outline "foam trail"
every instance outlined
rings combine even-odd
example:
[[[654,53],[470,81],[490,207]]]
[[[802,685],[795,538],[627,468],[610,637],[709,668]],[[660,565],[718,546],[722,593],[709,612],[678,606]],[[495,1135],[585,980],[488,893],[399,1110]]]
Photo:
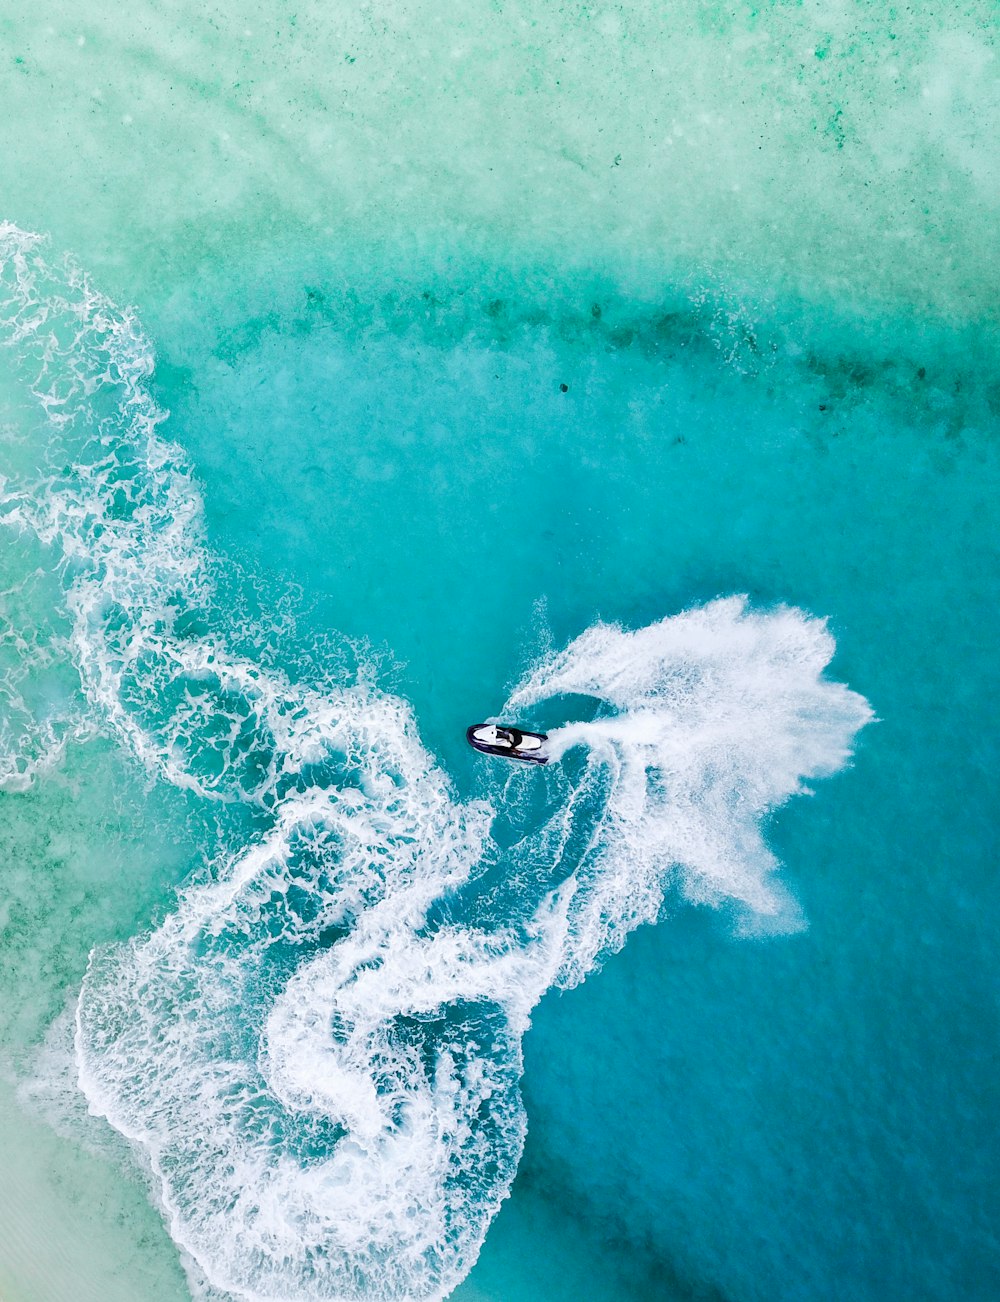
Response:
[[[254,812],[254,836],[226,845],[209,880],[191,881],[156,931],[93,953],[75,1015],[79,1082],[92,1108],[138,1146],[155,1176],[171,1233],[214,1289],[245,1299],[443,1299],[466,1275],[516,1171],[524,1139],[521,1042],[532,1008],[551,984],[578,982],[638,924],[655,918],[669,882],[687,896],[777,917],[784,908],[760,820],[807,781],[842,766],[869,709],[861,698],[822,676],[834,646],[823,624],[793,609],[752,613],[741,598],[717,602],[634,633],[600,624],[536,667],[514,693],[507,710],[548,710],[554,696],[586,693],[601,702],[602,717],[553,732],[552,745],[568,762],[516,778],[495,804],[459,802],[421,743],[410,707],[365,681],[298,683],[227,633],[203,531],[201,498],[181,451],[158,433],[164,418],[147,389],[153,354],[131,313],[117,311],[74,266],[50,267],[33,235],[0,226],[0,337],[42,416],[38,442],[5,444],[0,516],[10,528],[44,543],[63,578],[66,643],[82,689],[65,718],[111,730],[157,779]],[[494,818],[510,816],[524,790],[547,797],[551,808],[506,851],[490,836]],[[10,769],[10,784],[27,781],[24,762]],[[41,752],[52,723],[36,720]]]
[[[795,906],[773,879],[777,863],[762,837],[765,815],[805,788],[804,782],[834,773],[847,762],[855,733],[873,716],[865,699],[822,676],[836,648],[824,622],[789,607],[753,613],[742,596],[716,601],[634,632],[599,623],[530,673],[508,702],[507,712],[536,708],[563,694],[591,696],[616,712],[589,723],[574,723],[549,734],[554,759],[578,745],[587,747],[587,780],[604,770],[605,801],[590,846],[572,872],[577,885],[560,981],[571,984],[583,979],[602,953],[619,949],[633,926],[656,919],[669,881],[695,902],[740,904],[758,919],[795,925]]]

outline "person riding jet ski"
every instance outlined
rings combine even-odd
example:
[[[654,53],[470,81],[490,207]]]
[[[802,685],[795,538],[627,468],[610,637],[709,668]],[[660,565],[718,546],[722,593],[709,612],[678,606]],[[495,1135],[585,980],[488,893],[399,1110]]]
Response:
[[[501,725],[487,724],[471,725],[467,730],[467,740],[473,748],[483,753],[540,764],[548,763],[548,759],[543,750],[543,744],[547,739],[547,734],[540,734]]]

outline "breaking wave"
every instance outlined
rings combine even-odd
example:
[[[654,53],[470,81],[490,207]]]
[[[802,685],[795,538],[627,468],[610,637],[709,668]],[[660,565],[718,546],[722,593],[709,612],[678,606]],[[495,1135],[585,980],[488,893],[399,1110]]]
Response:
[[[376,688],[366,675],[301,684],[227,630],[202,523],[202,500],[182,451],[158,432],[165,417],[148,390],[154,355],[132,314],[113,307],[72,264],[49,265],[35,235],[0,226],[0,337],[40,416],[38,438],[5,441],[0,517],[20,537],[39,541],[62,578],[63,654],[79,674],[79,700],[31,715],[20,678],[0,679],[0,707],[18,731],[0,730],[0,780],[21,787],[57,755],[64,736],[109,729],[158,779],[250,812],[242,836],[179,893],[176,909],[151,933],[93,953],[77,1007],[78,1080],[92,1108],[140,1148],[156,1177],[171,1233],[215,1288],[248,1299],[443,1299],[467,1273],[516,1171],[524,1140],[521,1042],[532,1009],[549,986],[577,984],[640,923],[656,919],[666,891],[787,923],[792,913],[760,830],[766,813],[847,761],[855,733],[872,716],[863,698],[822,676],[835,648],[824,624],[793,608],[753,613],[741,597],[718,601],[635,632],[599,624],[527,674],[506,708],[545,717],[586,696],[589,719],[551,731],[554,765],[514,776],[490,801],[462,802],[423,746],[409,704]],[[24,664],[42,655],[11,633]]]

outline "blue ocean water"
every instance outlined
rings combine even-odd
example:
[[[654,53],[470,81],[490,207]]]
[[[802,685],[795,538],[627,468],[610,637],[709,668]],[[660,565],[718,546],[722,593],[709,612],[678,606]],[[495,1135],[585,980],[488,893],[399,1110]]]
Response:
[[[408,662],[407,685],[429,739],[457,767],[457,724],[476,714],[484,680],[498,699],[535,628],[537,595],[557,646],[598,614],[636,626],[724,591],[745,590],[763,606],[783,599],[829,616],[838,639],[837,670],[871,699],[881,721],[863,736],[854,769],[777,814],[768,831],[809,927],[796,937],[735,942],[711,913],[683,911],[655,930],[643,930],[585,987],[542,1003],[526,1043],[529,1141],[520,1181],[544,1199],[571,1203],[625,1253],[627,1297],[712,1292],[728,1297],[991,1297],[996,1282],[995,999],[995,836],[989,791],[997,727],[990,683],[996,607],[996,412],[988,334],[789,317],[752,348],[733,325],[723,341],[682,313],[665,323],[594,292],[552,314],[480,293],[481,314],[456,341],[444,290],[443,329],[366,329],[351,349],[266,330],[190,396],[191,425],[213,430],[222,413],[243,446],[229,478],[217,454],[215,528],[260,556],[233,506],[248,475],[264,515],[280,521],[290,464],[266,484],[267,449],[299,427],[354,430],[351,452],[318,439],[293,500],[317,503],[284,551],[274,551],[289,525],[268,531],[268,560],[293,573],[304,555],[334,610],[360,580],[372,629]],[[378,520],[405,517],[417,559],[447,536],[461,538],[458,556],[422,586]],[[449,469],[414,490],[406,449],[432,444]],[[518,523],[498,540],[476,522],[513,512]],[[330,511],[338,520],[336,550],[310,525]],[[270,374],[264,420],[249,374]],[[476,637],[483,589],[490,593],[489,637]],[[476,457],[462,456],[469,430],[490,432]],[[440,602],[430,622],[417,614],[432,590]],[[287,316],[309,320],[309,297]]]
[[[996,732],[990,681],[996,602],[996,406],[989,335],[884,319],[879,328],[781,303],[764,320],[729,303],[637,302],[599,281],[476,265],[408,283],[397,273],[350,280],[305,252],[229,274],[251,289],[234,315],[225,277],[202,277],[148,307],[158,358],[141,327],[49,249],[10,227],[5,233],[7,555],[7,820],[26,867],[11,885],[19,953],[6,999],[21,1008],[4,1037],[23,1077],[45,1077],[33,1047],[85,976],[74,1049],[86,1098],[152,1163],[170,1234],[191,1256],[189,1286],[242,1296],[539,1298],[992,1297],[995,1281],[995,909],[989,791]],[[463,726],[508,700],[567,746],[561,765],[510,777],[464,747]],[[117,806],[117,825],[97,831],[101,807]],[[63,863],[102,836],[102,854]],[[39,871],[64,888],[45,900]]]

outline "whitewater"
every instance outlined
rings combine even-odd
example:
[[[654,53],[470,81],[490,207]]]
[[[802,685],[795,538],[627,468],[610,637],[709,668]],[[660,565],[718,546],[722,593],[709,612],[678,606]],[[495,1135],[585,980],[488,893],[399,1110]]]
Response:
[[[194,872],[157,928],[92,954],[76,1007],[75,1068],[89,1107],[129,1140],[152,1173],[170,1233],[215,1290],[243,1299],[444,1299],[468,1273],[516,1173],[527,1129],[520,1089],[523,1035],[544,992],[581,983],[640,926],[682,901],[728,910],[739,931],[786,929],[804,925],[766,841],[768,815],[844,765],[872,712],[863,697],[825,676],[835,645],[825,622],[793,607],[754,609],[743,596],[728,596],[634,631],[598,621],[561,651],[538,656],[497,716],[548,728],[554,765],[512,774],[504,787],[465,801],[424,746],[410,705],[381,687],[374,664],[297,679],[266,652],[269,628],[231,627],[221,595],[226,563],[207,546],[202,495],[182,448],[162,433],[166,416],[150,393],[155,354],[133,313],[114,306],[71,261],[49,260],[37,235],[0,226],[0,339],[39,417],[37,439],[3,438],[0,516],[6,528],[41,545],[45,573],[57,575],[66,635],[11,634],[15,655],[0,678],[0,783],[21,791],[59,760],[68,739],[110,735],[159,782],[227,812],[191,857],[211,865]],[[79,687],[70,695],[31,691],[31,679],[57,663],[73,669]]]

